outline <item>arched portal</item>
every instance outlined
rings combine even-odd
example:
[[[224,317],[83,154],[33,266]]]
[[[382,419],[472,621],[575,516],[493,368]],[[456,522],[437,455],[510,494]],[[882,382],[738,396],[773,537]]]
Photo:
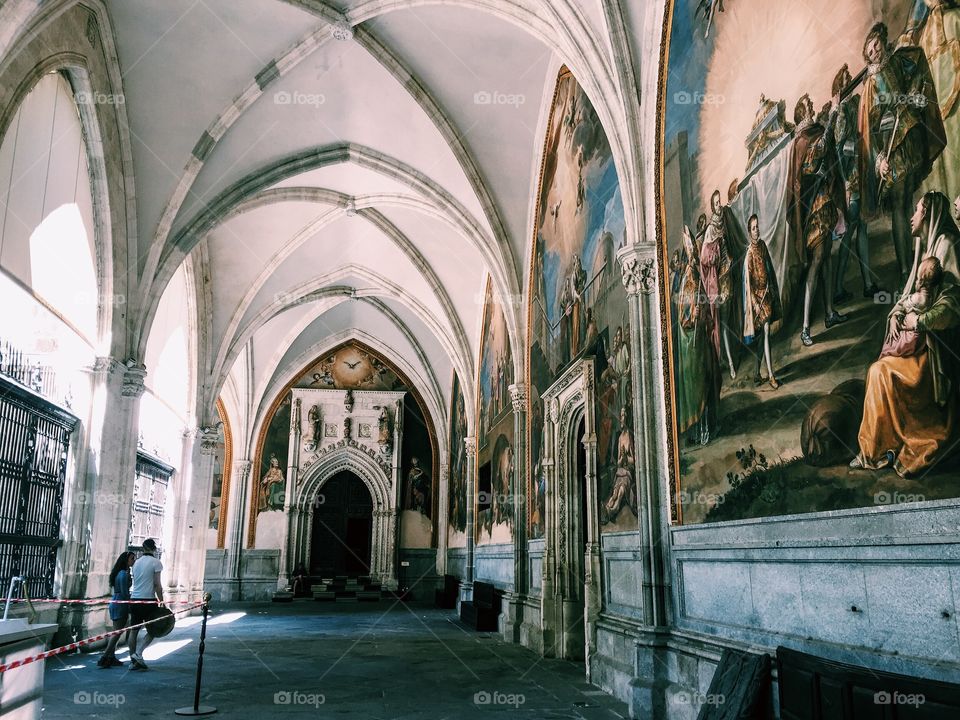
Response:
[[[319,489],[312,505],[311,529],[309,547],[300,549],[305,552],[307,560],[304,564],[311,576],[329,577],[344,576],[367,576],[371,571],[373,516],[373,502],[369,491],[360,478],[351,471],[342,471],[333,476]]]
[[[292,567],[302,562],[307,569],[313,566],[312,549],[315,522],[328,522],[322,507],[326,499],[326,486],[338,477],[348,474],[361,482],[370,499],[370,529],[369,576],[387,589],[397,589],[396,561],[397,547],[397,509],[395,484],[377,461],[355,441],[340,441],[323,452],[312,462],[300,468],[302,480],[297,483],[296,502],[291,504],[289,538],[287,542],[286,555]],[[358,522],[352,532],[360,534],[362,527]],[[336,483],[332,488],[331,494],[337,491]]]

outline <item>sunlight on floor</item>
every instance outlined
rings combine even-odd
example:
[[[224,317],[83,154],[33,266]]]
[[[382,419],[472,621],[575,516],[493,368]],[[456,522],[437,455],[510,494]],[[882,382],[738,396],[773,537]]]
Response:
[[[245,616],[246,612],[233,612],[223,614],[208,620],[208,626],[219,625],[231,623]]]

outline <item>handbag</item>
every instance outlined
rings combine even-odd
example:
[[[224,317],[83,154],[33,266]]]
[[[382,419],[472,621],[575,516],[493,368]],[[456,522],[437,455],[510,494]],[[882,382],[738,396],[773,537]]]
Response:
[[[145,626],[147,632],[153,639],[165,637],[175,628],[176,619],[172,611],[167,606],[159,605],[152,612],[153,616],[150,623]]]

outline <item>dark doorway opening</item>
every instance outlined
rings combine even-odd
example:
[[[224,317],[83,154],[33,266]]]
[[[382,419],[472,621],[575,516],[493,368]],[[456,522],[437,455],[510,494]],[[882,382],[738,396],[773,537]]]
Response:
[[[359,477],[348,471],[337,474],[323,485],[314,505],[311,551],[310,574],[314,576],[327,577],[368,575],[370,571],[372,534],[373,504],[369,491]]]

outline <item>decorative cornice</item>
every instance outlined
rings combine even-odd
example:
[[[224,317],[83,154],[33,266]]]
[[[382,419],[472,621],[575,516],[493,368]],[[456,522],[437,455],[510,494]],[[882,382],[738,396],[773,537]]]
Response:
[[[133,364],[126,367],[123,378],[121,391],[122,397],[138,398],[143,394],[145,387],[144,381],[147,374],[146,368],[142,365]]]
[[[623,284],[628,295],[633,296],[641,294],[652,294],[656,285],[655,254],[655,245],[648,243],[625,246],[617,254],[621,267]]]
[[[514,413],[520,413],[526,411],[528,395],[527,386],[525,383],[510,384],[508,388],[513,407]]]
[[[382,456],[367,446],[359,443],[355,440],[351,438],[343,438],[336,443],[327,446],[322,450],[316,453],[303,463],[303,470],[305,471],[323,458],[347,448],[352,448],[361,452],[372,460],[377,464],[387,477],[390,477],[392,473],[392,468],[389,462],[386,462]]]

